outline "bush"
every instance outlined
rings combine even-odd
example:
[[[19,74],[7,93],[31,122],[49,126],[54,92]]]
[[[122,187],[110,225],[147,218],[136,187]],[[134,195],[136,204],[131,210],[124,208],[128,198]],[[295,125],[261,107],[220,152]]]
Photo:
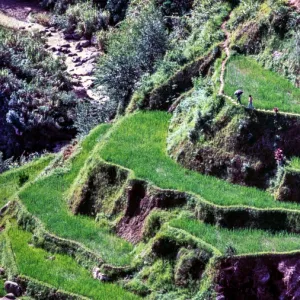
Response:
[[[75,32],[81,36],[83,36],[87,38],[91,38],[93,34],[98,30],[102,29],[106,29],[108,25],[110,16],[108,12],[106,11],[103,12],[96,7],[91,1],[81,2],[73,5],[69,5],[64,15],[56,15],[53,20],[54,24],[67,32]]]
[[[144,73],[153,71],[155,62],[162,57],[167,47],[167,37],[163,23],[162,15],[152,6],[144,10],[136,20],[128,20],[122,24],[119,31],[112,35],[108,43],[107,54],[103,56],[98,65],[98,69],[97,76],[98,84],[104,86],[111,100],[115,102],[119,107],[119,111],[123,112],[128,103],[136,84]]]

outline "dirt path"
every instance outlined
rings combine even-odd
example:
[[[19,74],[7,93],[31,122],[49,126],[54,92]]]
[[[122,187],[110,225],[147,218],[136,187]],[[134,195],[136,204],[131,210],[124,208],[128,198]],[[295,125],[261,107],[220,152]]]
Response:
[[[229,47],[230,43],[230,33],[226,28],[227,23],[231,16],[231,13],[226,20],[222,23],[221,27],[224,33],[226,38],[224,44],[223,43],[223,48],[225,52],[226,56],[225,61],[224,59],[221,66],[220,83],[219,95],[224,95],[225,79],[225,73],[227,61],[229,60],[230,56],[230,51]]]
[[[79,98],[87,98],[99,105],[104,103],[109,100],[103,93],[99,87],[97,91],[93,90],[95,78],[94,73],[97,59],[101,54],[99,50],[88,40],[74,39],[72,35],[66,36],[60,31],[53,27],[47,28],[41,25],[31,22],[31,13],[41,12],[43,11],[39,6],[37,1],[7,0],[0,0],[0,25],[9,28],[31,32],[40,32],[45,39],[45,48],[55,57],[53,58],[63,57],[67,67],[67,71],[73,79],[73,89]]]

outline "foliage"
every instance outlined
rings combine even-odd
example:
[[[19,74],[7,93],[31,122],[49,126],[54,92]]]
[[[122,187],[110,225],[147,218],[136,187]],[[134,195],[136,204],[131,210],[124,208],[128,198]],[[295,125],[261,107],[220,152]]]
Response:
[[[18,143],[23,143],[28,145],[27,150],[30,152],[35,151],[35,146],[39,151],[50,147],[51,141],[55,141],[56,137],[63,133],[71,135],[73,106],[76,104],[76,97],[70,91],[71,87],[70,80],[65,72],[66,67],[61,60],[56,60],[44,49],[42,40],[37,36],[5,30],[0,27],[0,92],[1,110],[0,117],[5,125],[1,129],[2,138],[6,139],[6,145],[10,145],[5,148],[5,156],[15,155],[19,155],[23,152],[22,145],[18,146]],[[10,144],[14,144],[14,149],[11,148]]]
[[[160,59],[166,50],[167,42],[167,38],[162,20],[161,14],[155,10],[151,5],[141,13],[136,19],[124,21],[118,31],[110,37],[107,47],[107,54],[100,59],[98,66],[97,76],[98,84],[104,86],[111,100],[119,105],[119,111],[123,112],[135,87],[136,84],[144,73],[152,71],[155,62]]]
[[[87,38],[91,38],[94,33],[98,30],[103,29],[107,29],[109,22],[109,15],[107,11],[103,11],[99,9],[90,0],[85,2],[79,2],[73,5],[69,5],[66,11],[63,15],[56,15],[53,20],[53,23],[63,29],[67,32],[75,32],[81,36],[83,36]]]
[[[163,59],[157,62],[157,65],[154,73],[145,73],[140,81],[137,85],[133,98],[133,102],[141,102],[145,95],[159,86],[166,81],[185,65],[190,62],[195,61],[202,56],[217,43],[223,40],[223,34],[220,28],[221,24],[228,13],[229,7],[227,2],[207,0],[205,1],[195,1],[193,7],[190,13],[179,19],[172,29],[169,36],[170,46]]]
[[[1,192],[0,197],[0,206],[2,207],[9,198],[18,190],[19,186],[20,178],[28,177],[28,181],[30,181],[37,177],[40,172],[48,165],[53,158],[51,155],[49,155],[38,159],[28,163],[18,168],[0,174],[0,188]]]
[[[112,17],[112,21],[115,25],[116,24],[124,19],[126,12],[128,6],[129,0],[108,0],[107,3],[106,7],[110,13]]]
[[[236,56],[231,58],[227,66],[226,73],[226,77],[225,94],[232,96],[237,89],[242,89],[245,95],[251,94],[253,97],[253,104],[255,108],[259,108],[271,110],[275,107],[278,107],[280,111],[300,113],[298,106],[300,102],[300,91],[292,85],[289,81],[273,72],[265,69],[252,59],[244,56]]]

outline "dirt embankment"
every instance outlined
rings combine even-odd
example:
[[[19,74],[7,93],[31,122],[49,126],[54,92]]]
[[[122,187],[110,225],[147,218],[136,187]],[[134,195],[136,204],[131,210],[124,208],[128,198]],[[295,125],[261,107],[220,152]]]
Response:
[[[250,111],[233,107],[229,108],[225,105],[221,110],[212,112],[205,121],[202,120],[197,126],[197,131],[205,143],[199,143],[187,140],[171,154],[178,159],[176,160],[186,167],[208,175],[216,176],[234,183],[251,186],[255,186],[263,189],[269,187],[269,181],[275,174],[277,166],[274,156],[275,149],[279,148],[283,149],[284,153],[287,157],[298,156],[300,149],[300,140],[295,137],[300,135],[300,118],[278,114],[266,113],[254,110]]]
[[[216,281],[216,285],[217,299],[244,300],[268,300],[279,299],[292,300],[300,299],[300,287],[299,283],[300,273],[300,265],[299,254],[291,255],[274,255],[270,254],[256,257],[253,256],[227,259],[221,262],[219,272]]]
[[[127,204],[124,216],[122,218],[118,224],[116,229],[118,234],[119,235],[129,241],[135,243],[141,240],[142,238],[144,221],[151,211],[156,208],[165,209],[169,209],[183,205],[187,203],[187,198],[185,194],[177,192],[171,191],[150,190],[145,182],[134,180],[127,188]]]

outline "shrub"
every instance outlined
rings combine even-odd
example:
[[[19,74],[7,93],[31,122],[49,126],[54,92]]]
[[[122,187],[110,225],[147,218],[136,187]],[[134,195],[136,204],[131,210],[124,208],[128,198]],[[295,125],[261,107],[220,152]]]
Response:
[[[73,5],[69,5],[64,15],[56,15],[53,20],[53,22],[55,25],[68,32],[76,31],[76,33],[87,38],[91,38],[93,34],[98,30],[107,28],[109,21],[109,15],[107,11],[103,12],[96,7],[91,1],[85,2],[80,2]]]
[[[129,0],[108,0],[106,8],[108,9],[111,15],[111,19],[112,23],[116,24],[117,23],[124,19],[126,12],[128,6]]]
[[[122,24],[119,31],[112,35],[108,43],[107,54],[103,56],[98,65],[97,79],[99,84],[104,86],[111,100],[119,105],[119,111],[123,112],[137,83],[145,72],[152,72],[156,61],[162,58],[167,46],[167,37],[163,23],[161,14],[155,10],[154,6],[150,6],[135,20],[129,20]]]

